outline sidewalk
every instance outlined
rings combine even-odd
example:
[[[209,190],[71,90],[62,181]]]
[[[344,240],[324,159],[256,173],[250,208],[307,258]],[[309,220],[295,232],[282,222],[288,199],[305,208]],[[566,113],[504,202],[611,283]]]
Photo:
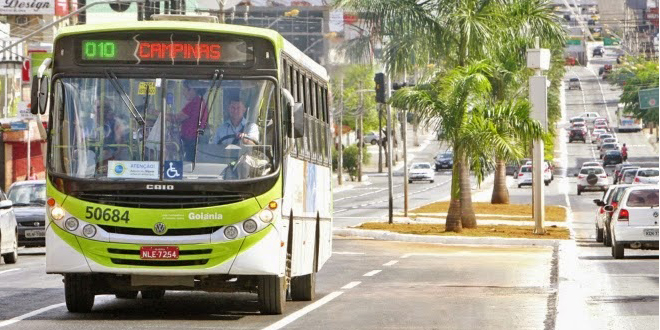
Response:
[[[658,141],[657,128],[654,129],[654,134],[651,134],[649,128],[644,128],[642,131],[645,137],[656,153],[659,151],[658,145]]]

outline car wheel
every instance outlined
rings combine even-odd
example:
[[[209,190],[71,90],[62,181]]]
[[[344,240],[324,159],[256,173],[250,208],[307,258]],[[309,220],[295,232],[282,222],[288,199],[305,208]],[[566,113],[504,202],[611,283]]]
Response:
[[[434,183],[434,180],[430,180],[430,183]]]
[[[609,247],[613,246],[612,245],[612,242],[610,229],[606,222],[605,226],[606,225],[604,232],[604,240],[603,242],[604,246]]]
[[[408,183],[413,183],[413,180],[408,180]]]
[[[13,248],[13,252],[8,253],[3,255],[3,259],[6,264],[14,264],[17,262],[18,256],[18,234],[16,234]]]
[[[159,289],[161,290],[158,289],[154,290],[143,290],[141,291],[141,295],[143,299],[157,300],[163,298],[165,294],[165,290]]]
[[[544,182],[545,186],[549,186],[550,182],[551,181],[546,181]]]
[[[621,244],[617,244],[616,240],[614,239],[612,239],[612,257],[614,257],[616,259],[623,259],[624,257],[624,246]]]
[[[64,279],[65,301],[68,311],[74,313],[85,313],[90,312],[93,306],[95,295],[93,291],[92,277],[88,275],[72,274],[65,274]]]
[[[604,238],[604,230],[602,229],[596,228],[596,242],[603,242]]]
[[[581,189],[578,188],[577,190],[577,194],[578,196],[581,195],[581,191],[582,193]]]
[[[372,144],[370,145],[376,145],[377,143],[378,142],[374,139],[373,140],[372,139],[370,143]]]
[[[521,188],[522,185],[520,184],[518,184],[518,188]]]

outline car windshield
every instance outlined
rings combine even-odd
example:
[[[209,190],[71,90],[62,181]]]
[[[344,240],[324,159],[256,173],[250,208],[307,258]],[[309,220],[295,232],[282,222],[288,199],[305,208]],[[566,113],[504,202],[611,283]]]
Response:
[[[26,206],[30,205],[41,206],[45,206],[46,200],[46,187],[44,183],[38,184],[22,184],[11,187],[8,193],[8,197],[12,202],[14,206]]]
[[[659,198],[658,189],[645,189],[643,190],[635,190],[631,191],[628,197],[626,204],[627,206],[636,207],[649,207],[658,206]]]
[[[451,153],[441,153],[443,154],[439,154],[437,158],[444,159],[449,159],[453,158],[453,154]]]
[[[609,144],[605,144],[600,148],[603,149],[614,149],[616,148],[616,144],[611,143]]]
[[[637,172],[637,176],[642,177],[655,177],[659,176],[659,170],[657,169],[643,169],[645,170],[640,170]]]
[[[609,150],[611,151],[607,151],[606,154],[607,155],[619,155],[622,153],[618,150]]]
[[[429,169],[432,167],[428,164],[413,164],[412,167],[412,169]]]
[[[532,167],[528,166],[524,167],[522,167],[521,170],[522,173],[531,173],[532,171]]]
[[[582,170],[581,168],[580,174],[587,174],[585,175],[592,174],[603,174],[604,172],[602,168],[583,168]]]
[[[609,138],[611,138],[614,136],[610,134],[602,134],[598,137],[602,140]]]
[[[266,80],[188,80],[152,78],[124,79],[109,76],[105,78],[61,78],[54,83],[53,136],[49,147],[51,172],[79,178],[93,178],[103,180],[236,180],[260,177],[273,172],[277,158],[275,108],[276,101],[274,83]],[[242,132],[247,138],[236,138]]]

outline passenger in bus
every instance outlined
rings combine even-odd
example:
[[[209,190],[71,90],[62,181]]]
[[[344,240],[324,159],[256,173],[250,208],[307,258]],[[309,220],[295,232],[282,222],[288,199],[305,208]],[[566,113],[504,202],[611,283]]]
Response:
[[[184,153],[184,160],[191,161],[194,159],[195,147],[198,132],[197,131],[197,127],[199,123],[200,109],[200,105],[202,102],[203,91],[200,91],[192,86],[191,81],[187,80],[183,82],[184,91],[184,95],[187,100],[186,104],[181,111],[174,117],[177,122],[181,122],[180,136]],[[202,116],[200,129],[204,129],[207,121],[208,112],[207,109],[206,104],[202,104],[201,109]]]
[[[214,144],[220,144],[225,145],[234,144],[236,145],[242,142],[244,144],[254,145],[258,142],[259,134],[259,129],[255,123],[248,123],[245,114],[247,110],[243,102],[242,102],[237,94],[230,96],[229,107],[228,105],[229,120],[226,120],[217,130],[213,140]]]
[[[112,131],[104,140],[105,147],[103,151],[103,156],[104,162],[110,160],[129,160],[129,151],[128,146],[130,134],[128,120],[125,116],[117,115],[112,119]]]

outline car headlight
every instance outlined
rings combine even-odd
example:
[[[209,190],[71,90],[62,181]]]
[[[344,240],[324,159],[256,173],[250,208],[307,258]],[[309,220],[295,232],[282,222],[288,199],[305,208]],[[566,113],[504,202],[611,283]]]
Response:
[[[229,226],[225,228],[224,231],[225,236],[229,239],[235,239],[238,235],[239,234],[238,229],[234,226]]]
[[[56,206],[52,208],[50,212],[52,218],[56,220],[60,220],[65,217],[65,212],[61,207],[57,206]]]
[[[249,220],[244,221],[243,226],[244,231],[248,233],[252,233],[256,231],[258,227],[257,222],[251,219],[247,219]]]
[[[79,224],[78,220],[75,218],[72,217],[65,220],[64,225],[65,228],[70,231],[74,231],[78,228]]]
[[[273,219],[274,216],[272,211],[267,209],[266,210],[262,210],[259,214],[259,218],[262,222],[266,223],[270,223]]]
[[[96,235],[97,230],[96,229],[94,225],[88,224],[84,226],[82,232],[84,236],[90,238]]]

